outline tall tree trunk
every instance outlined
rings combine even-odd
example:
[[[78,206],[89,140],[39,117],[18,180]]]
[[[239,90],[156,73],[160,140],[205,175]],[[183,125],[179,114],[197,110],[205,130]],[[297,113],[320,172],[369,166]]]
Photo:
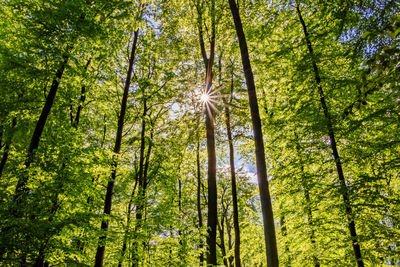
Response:
[[[116,175],[118,162],[116,161],[118,160],[117,156],[120,152],[123,131],[124,121],[126,110],[129,90],[133,68],[139,30],[134,31],[134,39],[131,52],[127,74],[121,106],[120,112],[118,120],[118,125],[115,143],[114,150],[115,154],[111,166],[111,177],[109,181],[107,186],[107,190],[105,198],[104,209],[103,214],[109,215],[111,211],[113,191]],[[99,237],[99,241],[96,253],[95,262],[95,266],[98,267],[103,266],[104,255],[105,251],[105,243],[107,236],[108,224],[108,220],[103,220],[101,224],[101,230],[105,232]]]
[[[17,183],[14,194],[13,199],[17,206],[11,208],[11,212],[14,216],[19,217],[22,215],[18,210],[21,204],[20,199],[24,194],[27,190],[26,185],[29,180],[29,168],[34,159],[36,153],[36,149],[38,148],[42,133],[48,117],[52,108],[59,85],[61,79],[70,56],[64,53],[62,62],[59,68],[56,73],[55,77],[52,82],[50,89],[38,120],[27,151],[27,155],[24,164],[27,172],[26,174],[22,174]],[[3,253],[3,248],[0,248],[0,258]],[[26,259],[26,255],[24,255],[24,259]],[[67,50],[69,51],[73,48]]]
[[[345,179],[342,167],[341,159],[338,152],[332,120],[326,103],[324,92],[322,88],[321,80],[312,45],[306,25],[300,11],[299,4],[296,4],[296,8],[299,19],[302,25],[305,38],[307,46],[312,62],[312,66],[314,71],[315,79],[320,98],[320,102],[325,116],[327,129],[330,140],[331,147],[336,166],[336,168],[340,184],[340,192],[343,198],[345,209],[346,214],[348,222],[348,227],[350,234],[355,258],[359,267],[363,267],[364,265],[362,258],[361,251],[357,236],[355,223],[353,218],[354,216],[350,202],[348,189],[346,185]]]
[[[226,191],[226,187],[224,187],[221,197],[221,217],[218,223],[218,228],[220,239],[220,244],[221,252],[223,259],[224,265],[227,267],[228,267],[228,261],[226,255],[225,236],[225,221],[227,218],[227,213],[228,205],[225,205],[224,202],[224,198]]]
[[[76,129],[78,129],[80,118],[81,113],[86,97],[85,98],[86,89],[85,85],[82,85],[81,89],[80,98],[75,119],[71,120],[71,125]],[[51,238],[54,234],[55,233],[53,233],[48,236],[46,241],[44,243],[39,249],[38,256],[36,259],[34,266],[35,266],[39,267],[44,266],[48,263],[44,261],[45,257],[45,250]],[[54,199],[52,202],[52,207],[50,211],[48,220],[49,222],[53,221],[54,216],[61,206],[60,207],[60,202],[58,201],[58,197],[62,190],[63,185],[61,181],[59,187],[54,197]],[[84,69],[85,71],[86,72],[89,65],[91,61],[91,59],[89,59],[86,64]],[[66,162],[63,162],[60,172],[62,173],[66,166]]]
[[[12,120],[11,125],[10,132],[6,140],[4,148],[2,157],[0,163],[0,179],[1,179],[4,168],[8,159],[10,147],[11,145],[13,133],[15,129],[16,124],[16,120],[15,116]]]
[[[232,239],[232,229],[231,224],[229,219],[227,217],[226,221],[228,240],[228,248],[230,252],[232,249],[233,244]],[[230,255],[228,259],[229,263],[229,266],[232,267],[234,266],[233,261],[234,263],[234,256],[232,255]]]
[[[36,124],[35,129],[30,142],[27,152],[27,156],[25,162],[25,166],[27,170],[33,161],[36,150],[39,146],[39,144],[43,130],[50,112],[53,105],[56,94],[59,87],[59,84],[69,59],[69,55],[64,55],[61,65],[57,71],[55,77],[52,82],[51,86],[44,105],[39,118]],[[18,181],[13,198],[13,201],[16,201],[26,190],[26,185],[29,179],[29,174],[20,176]]]
[[[217,213],[217,198],[216,175],[216,159],[215,146],[214,127],[213,118],[206,114],[207,143],[208,159],[208,216],[207,227],[208,231],[207,240],[208,251],[207,252],[207,265],[217,265],[216,247]]]
[[[185,257],[185,242],[182,229],[180,228],[183,226],[179,225],[178,227],[179,243],[178,257],[179,257],[180,264],[183,266],[187,265],[187,263]],[[181,179],[179,179],[178,184],[178,210],[179,214],[178,216],[180,223],[183,219],[182,212],[182,183]]]
[[[309,190],[303,186],[304,187],[305,197],[307,208],[307,218],[308,224],[310,228],[310,240],[313,250],[315,250],[315,243],[316,243],[315,238],[315,233],[313,219],[311,205],[311,201],[309,193]],[[315,251],[313,256],[314,266],[316,267],[320,267],[320,264],[317,256]]]
[[[147,100],[145,96],[143,98],[143,109],[142,120],[141,137],[141,141],[139,161],[138,182],[138,203],[136,207],[136,224],[134,232],[137,234],[142,225],[143,214],[144,206],[144,193],[145,187],[144,189],[145,184],[144,177],[145,147],[146,125],[147,106]],[[139,259],[139,244],[141,243],[134,239],[133,246],[133,256],[132,267],[139,266],[140,257]],[[144,90],[143,93],[144,95]]]
[[[197,208],[198,216],[199,224],[198,222],[199,230],[201,230],[203,226],[203,222],[201,208],[201,179],[200,158],[199,152],[200,148],[200,142],[198,139],[197,142],[196,157],[197,177]],[[204,246],[202,237],[200,231],[200,239],[199,244],[200,254],[199,256],[200,266],[203,266],[204,259],[203,248]]]
[[[206,107],[206,135],[207,141],[208,163],[208,211],[207,230],[208,234],[207,237],[207,265],[217,265],[216,243],[217,227],[217,198],[216,175],[216,160],[215,145],[214,122],[214,113],[209,103],[205,103]],[[211,0],[211,32],[209,57],[207,58],[203,36],[202,23],[202,8],[200,5],[200,1],[197,2],[198,19],[199,35],[199,41],[206,72],[205,87],[205,91],[208,95],[211,91],[213,72],[212,70],[214,61],[215,49],[215,0]]]
[[[229,0],[230,9],[232,14],[236,30],[240,48],[242,60],[243,69],[246,81],[252,120],[255,143],[257,175],[262,209],[264,228],[264,233],[266,249],[267,263],[267,267],[275,267],[279,265],[274,224],[273,214],[267,176],[267,172],[265,160],[265,155],[263,138],[258,104],[255,85],[248,52],[247,44],[238,8],[234,0]]]
[[[128,238],[129,231],[130,227],[131,218],[133,203],[134,197],[138,182],[138,173],[136,173],[135,178],[135,183],[131,193],[130,198],[127,209],[127,217],[125,230],[121,252],[121,256],[118,263],[118,267],[121,267],[124,260],[125,253],[127,248]]]
[[[228,267],[228,261],[226,255],[225,238],[225,234],[224,230],[225,224],[225,218],[226,214],[224,210],[220,221],[220,222],[218,225],[219,234],[220,238],[220,244],[221,252],[223,259],[224,265],[227,267]]]
[[[133,205],[134,196],[137,186],[139,183],[139,175],[140,175],[139,171],[138,171],[135,176],[135,184],[131,194],[130,199],[128,206],[127,222],[126,226],[125,231],[121,253],[121,257],[119,261],[118,267],[122,266],[123,261],[127,246],[128,240],[129,229],[130,227],[131,216]],[[146,153],[146,157],[143,169],[143,177],[142,181],[143,185],[143,195],[145,196],[146,189],[148,184],[147,175],[149,166],[150,158],[152,147],[153,133],[153,129],[151,129],[150,139],[151,139],[148,149]],[[143,151],[145,147],[146,146],[142,145],[145,141],[144,134],[142,139],[141,137],[141,149],[143,146]],[[144,161],[139,160],[139,165],[144,163],[142,162]],[[144,132],[145,128],[143,126],[142,128],[142,132]],[[135,245],[139,244],[136,242],[134,242]],[[140,170],[140,165],[139,168]]]
[[[81,112],[83,108],[83,105],[86,99],[86,87],[84,83],[81,88],[81,90],[79,102],[77,109],[77,110],[74,121],[72,125],[76,128],[78,127],[80,120]],[[91,62],[91,59],[89,59],[84,67],[85,73],[86,76],[86,72]]]
[[[143,198],[142,207],[142,211],[144,215],[142,221],[143,221],[141,225],[146,221],[147,215],[147,204],[146,206],[147,200],[146,202],[147,187],[149,184],[149,178],[148,173],[150,160],[151,152],[153,145],[153,126],[151,123],[150,136],[150,141],[148,145],[146,154],[145,159],[143,174],[143,185],[142,200]],[[144,241],[142,243],[144,250],[145,251],[146,251],[146,247],[148,248],[148,242]],[[147,251],[148,253],[148,249],[147,248]]]
[[[233,202],[233,213],[234,221],[235,243],[235,247],[234,251],[235,257],[235,267],[241,267],[240,254],[240,232],[239,223],[238,208],[237,197],[236,178],[235,174],[234,153],[233,141],[232,137],[230,121],[230,114],[229,107],[225,104],[225,113],[226,121],[225,119],[229,146],[229,157],[230,161],[231,179],[232,198]],[[230,102],[232,101],[233,81],[233,77],[232,75],[231,84],[231,98]]]

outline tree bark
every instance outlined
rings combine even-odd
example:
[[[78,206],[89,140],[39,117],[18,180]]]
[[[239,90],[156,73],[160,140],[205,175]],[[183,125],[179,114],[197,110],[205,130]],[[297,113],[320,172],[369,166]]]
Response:
[[[221,245],[220,243],[221,252],[223,259],[224,265],[227,267],[228,267],[228,261],[226,257],[225,237],[224,239],[225,232],[224,230],[225,224],[225,215],[224,213],[221,217],[220,224],[218,224],[218,227],[220,239]]]
[[[342,167],[341,159],[338,152],[332,120],[326,102],[324,92],[322,88],[321,80],[312,45],[306,25],[301,13],[300,9],[299,4],[296,4],[296,8],[299,19],[302,25],[305,38],[308,50],[310,56],[312,61],[312,65],[315,77],[317,87],[320,98],[320,102],[324,113],[328,134],[329,135],[332,153],[335,161],[336,167],[337,172],[340,184],[340,192],[343,198],[344,203],[345,207],[345,212],[347,217],[348,223],[348,227],[350,234],[355,258],[359,267],[363,267],[364,265],[363,261],[360,247],[357,236],[355,223],[353,218],[354,214],[350,203],[349,194],[344,175]]]
[[[221,207],[222,211],[221,218],[219,221],[218,225],[218,229],[220,238],[220,244],[221,252],[223,259],[224,265],[227,267],[228,267],[228,261],[226,256],[225,237],[225,230],[224,232],[225,226],[225,221],[227,218],[227,211],[228,205],[225,206],[224,203],[224,198],[226,191],[226,187],[225,187],[222,194],[221,199]]]
[[[255,85],[248,52],[247,44],[238,8],[234,0],[229,0],[230,9],[232,14],[240,47],[243,69],[247,85],[250,108],[255,142],[257,175],[263,218],[265,243],[266,247],[267,265],[269,267],[274,267],[279,266],[273,215],[271,200],[269,191],[267,171],[266,167],[264,145],[258,104]]]
[[[27,156],[24,164],[26,169],[28,169],[33,161],[36,150],[39,146],[39,144],[43,130],[50,112],[53,105],[56,94],[59,87],[59,84],[69,59],[69,55],[64,55],[62,62],[59,68],[56,73],[55,77],[52,82],[51,86],[44,105],[39,118],[36,124],[35,129],[30,142],[27,152]],[[21,176],[18,181],[13,198],[13,201],[16,201],[26,190],[26,185],[29,179],[29,174]]]
[[[84,83],[81,88],[81,90],[79,102],[76,113],[75,118],[72,125],[73,125],[74,128],[77,128],[79,124],[80,120],[81,112],[83,108],[83,105],[86,99],[86,87]],[[86,64],[84,68],[86,75],[86,72],[90,63],[91,63],[91,59],[89,59]]]
[[[229,108],[226,104],[225,108],[226,126],[229,145],[229,157],[230,161],[231,179],[231,188],[232,192],[233,210],[234,223],[235,241],[235,247],[234,251],[235,257],[235,267],[241,267],[240,254],[240,232],[239,223],[238,208],[237,197],[236,178],[235,174],[234,153],[233,141],[232,137],[230,121],[230,113]],[[231,82],[231,100],[232,102],[233,80],[233,76]]]
[[[200,148],[200,143],[198,139],[197,143],[196,156],[197,177],[197,208],[199,224],[198,223],[199,229],[200,230],[201,230],[203,226],[203,222],[201,208],[201,179],[200,158],[199,152]],[[204,259],[203,248],[204,246],[202,237],[200,231],[200,238],[199,247],[200,251],[201,251],[199,256],[200,266],[203,266]]]
[[[131,219],[131,215],[132,211],[133,201],[136,189],[138,182],[138,176],[136,173],[135,178],[135,183],[131,193],[130,198],[127,209],[127,217],[125,231],[123,241],[123,245],[121,251],[121,256],[118,263],[118,267],[121,267],[124,260],[124,256],[127,248],[128,238],[129,231]]]
[[[217,197],[216,174],[216,159],[215,144],[214,129],[213,118],[206,114],[206,127],[207,131],[206,135],[207,139],[208,163],[208,217],[207,226],[208,230],[207,241],[208,250],[207,255],[207,265],[217,265],[216,248],[216,239],[217,217]]]
[[[105,200],[103,213],[107,215],[111,213],[112,200],[114,184],[116,176],[118,160],[117,156],[120,152],[123,131],[124,121],[126,110],[129,90],[133,68],[139,30],[135,30],[134,35],[134,39],[131,52],[127,74],[121,106],[120,112],[118,120],[118,125],[114,149],[114,155],[113,160],[111,166],[111,178],[107,186],[107,190]],[[101,230],[105,232],[99,237],[99,241],[96,253],[95,262],[95,267],[99,267],[103,266],[104,257],[105,249],[105,243],[107,236],[108,224],[108,220],[103,220],[101,224]]]
[[[12,120],[11,125],[9,136],[7,137],[4,148],[2,157],[0,163],[0,179],[1,179],[4,168],[8,159],[10,147],[11,145],[13,133],[15,129],[16,124],[16,120],[15,116]]]
[[[315,242],[316,244],[315,237],[315,233],[313,219],[311,205],[311,201],[309,193],[309,190],[306,188],[304,188],[305,194],[306,203],[307,207],[307,218],[308,224],[310,228],[310,239],[313,250],[315,250]],[[316,251],[315,251],[313,256],[314,266],[316,267],[320,267],[320,265],[318,257],[316,255]]]
[[[206,107],[206,134],[207,142],[208,164],[208,209],[207,232],[208,232],[207,239],[207,265],[217,265],[216,245],[217,225],[217,198],[216,175],[216,165],[215,142],[213,111],[209,103],[205,103]],[[206,93],[210,93],[212,84],[213,74],[212,70],[214,61],[215,49],[215,0],[211,0],[211,29],[210,48],[209,57],[207,58],[203,37],[202,24],[202,13],[199,0],[197,3],[199,36],[199,41],[206,72],[205,87]]]
[[[178,254],[179,260],[181,265],[184,266],[187,264],[185,260],[185,254],[184,239],[183,232],[181,228],[181,225],[178,226],[179,244]],[[182,182],[180,178],[178,181],[178,216],[180,223],[183,219],[182,212]]]
[[[147,106],[147,102],[146,97],[143,97],[143,109],[142,120],[141,137],[141,141],[139,161],[138,182],[138,203],[136,207],[136,220],[135,233],[137,233],[141,227],[142,223],[143,216],[144,202],[144,178],[145,146],[146,124]],[[133,245],[133,256],[132,267],[139,266],[139,252],[138,247],[140,243],[134,240]],[[144,90],[143,93],[144,95]]]
[[[71,120],[71,125],[76,129],[77,129],[79,124],[81,111],[82,111],[84,102],[85,102],[85,92],[86,90],[85,85],[82,85],[80,97],[80,101],[77,108],[77,113],[75,117],[75,119]],[[63,185],[61,181],[58,189],[53,198],[52,202],[52,206],[50,211],[48,220],[49,222],[53,221],[56,212],[59,210],[60,206],[60,202],[58,201],[58,197],[61,192]],[[50,234],[47,238],[47,239],[39,249],[38,256],[35,261],[34,267],[35,266],[43,266],[47,264],[48,263],[44,261],[45,257],[45,250],[50,240],[50,238],[56,233],[50,233]],[[63,162],[60,171],[61,172],[65,169],[66,165],[66,162]],[[86,71],[91,61],[91,59],[89,59],[84,69],[86,73]]]
[[[232,230],[231,224],[229,219],[227,217],[226,221],[228,240],[228,247],[229,251],[231,251],[233,246],[231,230]],[[234,256],[232,255],[230,255],[228,259],[229,262],[229,266],[232,267],[234,266],[233,261],[234,263]]]

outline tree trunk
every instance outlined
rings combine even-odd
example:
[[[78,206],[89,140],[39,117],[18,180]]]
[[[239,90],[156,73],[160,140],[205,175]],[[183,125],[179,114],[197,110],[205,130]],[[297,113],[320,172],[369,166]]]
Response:
[[[83,105],[86,99],[86,86],[83,84],[81,88],[81,90],[79,102],[77,109],[77,110],[73,124],[73,127],[76,128],[78,127],[80,120],[81,112],[83,108]],[[86,64],[84,69],[86,75],[86,72],[91,61],[91,59],[89,59]]]
[[[178,227],[179,243],[178,255],[180,263],[183,266],[187,265],[187,263],[185,259],[185,242],[182,229],[180,228],[183,226],[179,225]],[[180,222],[182,222],[183,218],[182,213],[182,182],[180,178],[178,181],[178,217]]]
[[[234,251],[235,257],[235,267],[241,267],[240,254],[240,235],[239,220],[238,211],[237,196],[236,179],[235,174],[234,155],[234,151],[232,135],[231,131],[230,118],[230,113],[229,108],[226,104],[225,109],[226,123],[227,133],[229,145],[229,157],[230,161],[231,179],[232,198],[233,202],[233,213],[234,221],[235,243],[235,247]],[[231,82],[231,99],[232,101],[233,81],[233,76]]]
[[[355,223],[353,218],[354,214],[350,202],[348,189],[346,185],[345,179],[342,167],[341,159],[338,152],[332,120],[327,106],[324,94],[322,87],[321,80],[318,67],[316,63],[312,45],[306,25],[300,11],[299,4],[297,4],[296,8],[299,19],[302,25],[308,50],[312,61],[312,66],[314,71],[315,79],[320,98],[320,102],[325,116],[327,129],[330,140],[331,147],[333,156],[335,161],[337,171],[340,184],[340,192],[343,198],[345,209],[346,214],[348,222],[348,227],[352,241],[353,250],[354,252],[355,258],[359,267],[363,267],[364,265],[362,258],[360,246],[358,242],[358,236],[357,236]]]
[[[28,170],[30,166],[34,159],[35,154],[39,144],[42,133],[48,117],[52,108],[57,91],[59,87],[59,84],[69,59],[69,55],[64,55],[61,65],[57,71],[55,77],[52,82],[50,89],[38,120],[27,151],[27,156],[24,163],[27,174],[22,174],[17,183],[12,201],[18,205],[14,207],[11,207],[10,212],[13,216],[19,217],[22,215],[18,210],[21,203],[21,198],[27,190],[26,185],[29,179],[29,175]],[[4,252],[3,248],[0,248],[0,258]],[[26,255],[23,256],[26,258]]]
[[[77,129],[79,124],[81,111],[82,111],[84,102],[85,102],[85,93],[86,89],[85,85],[82,85],[80,97],[80,101],[77,108],[77,113],[74,120],[71,120],[71,123],[74,128]],[[53,219],[55,214],[58,210],[60,208],[60,204],[58,200],[58,197],[61,192],[63,185],[60,181],[60,184],[57,192],[56,193],[52,202],[52,207],[50,211],[48,220],[50,223]],[[36,259],[34,267],[35,266],[43,266],[47,263],[45,261],[44,263],[45,254],[45,250],[50,239],[54,234],[55,233],[53,233],[48,236],[46,241],[39,249],[38,256]],[[63,162],[60,172],[64,170],[66,166],[66,162]],[[84,69],[86,71],[90,63],[91,59],[89,59]]]
[[[28,169],[33,161],[36,150],[38,148],[42,133],[48,117],[52,108],[57,91],[59,87],[59,84],[69,59],[69,55],[64,55],[61,65],[57,71],[55,77],[52,82],[51,86],[44,105],[38,120],[27,151],[27,156],[24,164],[26,169]],[[16,201],[26,190],[26,185],[29,179],[29,174],[20,176],[18,181],[13,198],[13,201]]]
[[[145,222],[147,217],[147,212],[146,214],[147,208],[146,203],[147,203],[146,199],[147,187],[150,181],[149,182],[148,172],[152,147],[153,147],[153,129],[151,125],[150,134],[150,142],[149,142],[146,154],[144,166],[143,177],[143,189],[142,198],[143,196],[142,208],[144,215],[142,222],[143,221],[141,225],[143,225],[143,222]],[[143,246],[145,252],[146,250],[146,246],[148,249],[148,242],[144,241],[143,240]],[[149,250],[146,251],[149,253]]]
[[[207,239],[207,265],[217,265],[216,245],[217,225],[217,198],[216,175],[216,164],[215,143],[213,111],[209,103],[205,103],[206,107],[206,132],[207,142],[208,164],[208,209],[207,232],[208,232]],[[215,51],[215,0],[211,0],[211,30],[210,47],[209,58],[207,58],[203,36],[202,23],[202,13],[199,0],[197,3],[199,36],[199,41],[206,72],[205,87],[205,91],[208,95],[211,91],[213,75],[212,69],[213,67]]]
[[[220,239],[221,245],[220,243],[221,252],[223,259],[224,265],[227,267],[228,267],[228,261],[226,255],[225,238],[224,239],[225,232],[224,234],[225,220],[225,211],[223,211],[223,213],[221,217],[220,224],[218,224],[218,227]]]
[[[207,243],[208,248],[207,257],[207,265],[217,265],[216,248],[216,239],[217,217],[217,198],[216,175],[216,159],[215,146],[214,127],[213,118],[208,115],[207,112],[206,118],[207,140],[208,162],[208,213],[207,230],[208,228]]]
[[[199,225],[199,230],[201,230],[203,226],[202,214],[201,209],[201,178],[200,159],[199,151],[200,149],[200,144],[199,139],[197,143],[196,157],[197,177],[197,209],[199,222],[198,227]],[[203,266],[204,259],[203,248],[204,246],[202,237],[200,231],[200,238],[199,247],[200,251],[201,251],[199,256],[200,266]]]
[[[262,133],[260,116],[259,111],[254,80],[249,57],[247,45],[238,8],[234,0],[229,0],[230,9],[232,14],[239,42],[241,53],[243,69],[246,81],[247,87],[252,120],[255,143],[257,175],[260,194],[261,204],[263,217],[267,262],[267,267],[275,267],[279,265],[274,224],[273,213],[270,196],[267,175],[263,137]]]
[[[304,188],[305,192],[305,196],[307,208],[307,218],[308,224],[310,228],[310,239],[313,250],[315,250],[315,242],[316,244],[315,237],[315,232],[313,223],[313,219],[311,205],[311,201],[309,193],[309,190],[306,188]],[[320,267],[320,264],[317,256],[316,255],[316,251],[315,251],[313,256],[314,266],[316,267]]]
[[[147,101],[145,96],[143,99],[142,129],[141,127],[141,141],[139,161],[138,182],[138,203],[136,207],[136,224],[134,232],[137,234],[142,225],[143,214],[144,204],[144,177],[145,147],[146,122],[145,118],[147,114]],[[134,240],[133,245],[133,258],[132,267],[139,266],[140,257],[139,259],[139,252],[138,247],[140,243]],[[143,93],[144,95],[144,90]]]
[[[136,173],[135,178],[135,183],[131,193],[130,198],[127,209],[127,217],[125,231],[124,235],[122,248],[121,251],[121,255],[119,260],[118,267],[121,267],[124,260],[124,256],[127,248],[128,238],[129,231],[131,219],[131,217],[133,202],[134,197],[138,182],[138,173]]]
[[[229,251],[231,251],[233,246],[231,230],[232,230],[231,224],[229,219],[227,217],[226,222],[227,229],[228,241],[228,247]],[[232,267],[234,266],[233,261],[234,263],[234,256],[232,255],[230,255],[228,259],[229,263],[229,266]]]
[[[4,148],[2,157],[0,163],[0,178],[1,180],[2,173],[6,164],[9,154],[9,152],[12,140],[13,133],[15,129],[16,124],[16,120],[15,116],[12,120],[9,136],[7,137]]]
[[[115,144],[114,149],[114,155],[113,160],[111,166],[111,178],[107,186],[107,190],[105,198],[104,209],[104,214],[109,215],[111,211],[113,190],[116,176],[118,160],[117,156],[120,152],[123,131],[124,121],[126,111],[128,95],[130,86],[134,60],[139,30],[134,31],[134,39],[131,52],[127,74],[121,106],[120,112],[118,120],[118,127],[117,131]],[[108,224],[108,220],[103,220],[101,224],[101,230],[105,232],[99,237],[99,241],[96,253],[95,262],[95,267],[103,266],[104,255],[105,251],[105,243],[107,235]]]

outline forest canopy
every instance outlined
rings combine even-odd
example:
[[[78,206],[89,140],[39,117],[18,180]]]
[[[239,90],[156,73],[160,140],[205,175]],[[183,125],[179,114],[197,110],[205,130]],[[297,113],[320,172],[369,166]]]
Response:
[[[396,0],[334,0],[328,1],[268,0],[2,0],[0,7],[0,266],[188,266],[398,266],[400,261],[400,2]]]

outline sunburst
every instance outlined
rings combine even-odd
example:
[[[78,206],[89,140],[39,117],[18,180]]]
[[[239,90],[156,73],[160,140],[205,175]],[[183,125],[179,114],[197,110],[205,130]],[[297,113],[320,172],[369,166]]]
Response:
[[[221,106],[225,105],[225,104],[221,99],[229,95],[223,95],[218,93],[223,89],[221,85],[221,87],[214,90],[212,88],[212,84],[208,84],[208,85],[201,89],[196,93],[197,105],[195,106],[200,106],[203,114],[207,111],[207,112],[210,118],[212,118],[215,111],[218,115],[219,111],[217,107],[217,106]]]

